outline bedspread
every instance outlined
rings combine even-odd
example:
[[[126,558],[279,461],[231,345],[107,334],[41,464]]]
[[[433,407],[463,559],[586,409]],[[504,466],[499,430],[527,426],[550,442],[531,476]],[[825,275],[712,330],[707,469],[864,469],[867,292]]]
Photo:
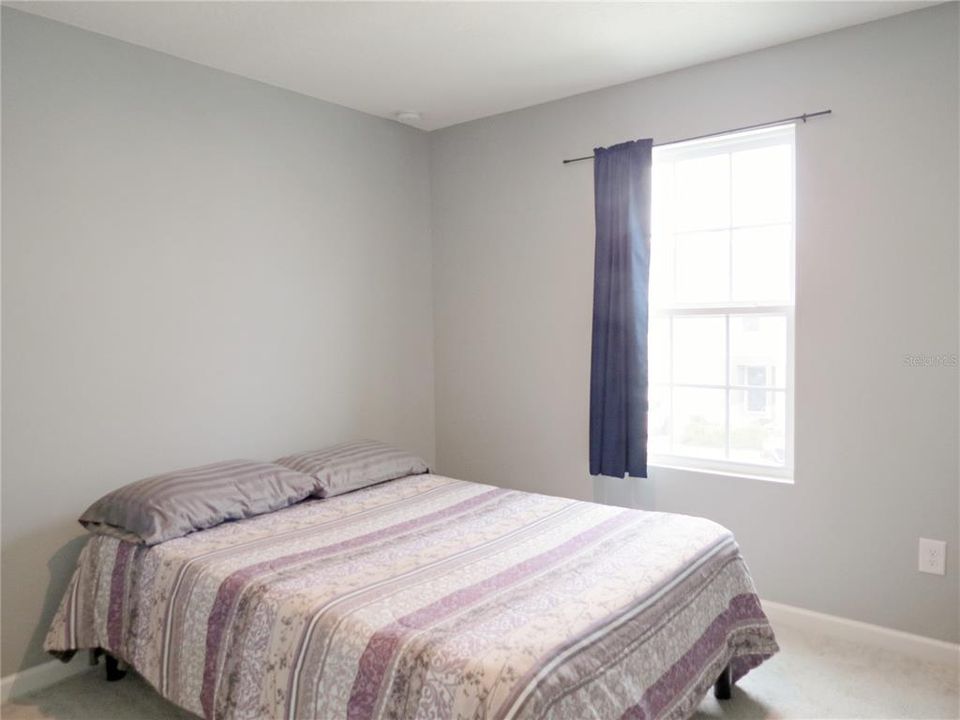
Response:
[[[706,519],[626,509],[487,486],[434,475],[419,475],[212,528],[148,548],[101,535],[89,539],[44,645],[54,654],[99,646],[129,664],[170,701],[207,718],[322,718],[474,718],[688,718],[727,663],[737,678],[778,650],[736,543],[728,530]]]

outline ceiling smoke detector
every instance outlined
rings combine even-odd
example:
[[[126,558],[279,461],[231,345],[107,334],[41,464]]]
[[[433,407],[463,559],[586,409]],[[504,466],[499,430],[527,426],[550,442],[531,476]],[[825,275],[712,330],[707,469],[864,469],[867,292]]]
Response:
[[[405,110],[396,112],[395,115],[396,120],[400,122],[410,124],[419,122],[421,119],[421,113],[416,111]]]

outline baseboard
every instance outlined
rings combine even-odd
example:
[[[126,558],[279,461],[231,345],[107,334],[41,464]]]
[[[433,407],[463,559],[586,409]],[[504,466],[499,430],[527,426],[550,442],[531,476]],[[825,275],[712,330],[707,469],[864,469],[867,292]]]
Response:
[[[894,652],[925,661],[960,668],[960,645],[854,620],[808,610],[763,599],[762,606],[775,630],[779,627],[786,627],[836,638],[858,642],[885,651]]]
[[[93,669],[87,662],[86,653],[79,653],[70,662],[64,663],[58,660],[53,660],[4,677],[0,681],[0,704],[9,700],[43,688],[73,676]]]

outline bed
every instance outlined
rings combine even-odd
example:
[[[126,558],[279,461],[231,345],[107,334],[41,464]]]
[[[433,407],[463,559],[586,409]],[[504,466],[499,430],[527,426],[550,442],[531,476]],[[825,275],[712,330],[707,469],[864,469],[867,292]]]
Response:
[[[350,720],[420,718],[686,718],[716,682],[720,693],[779,649],[738,548],[729,530],[706,519],[620,508],[494,487],[423,473],[221,525],[148,547],[101,534],[90,537],[46,638],[45,649],[65,659],[80,649],[97,649],[130,666],[170,701],[207,719],[278,718],[346,718]]]

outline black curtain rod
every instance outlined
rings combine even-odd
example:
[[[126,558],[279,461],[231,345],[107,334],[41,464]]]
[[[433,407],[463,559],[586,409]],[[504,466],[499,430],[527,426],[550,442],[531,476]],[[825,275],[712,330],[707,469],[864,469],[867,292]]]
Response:
[[[654,147],[665,145],[669,145],[696,140],[704,139],[730,133],[762,128],[794,121],[802,121],[806,123],[807,119],[832,114],[832,109],[828,109],[810,113],[805,113],[796,116],[740,127],[672,141],[664,143],[655,143]],[[589,160],[594,160],[594,155],[586,156],[562,160],[563,164],[566,164]]]

